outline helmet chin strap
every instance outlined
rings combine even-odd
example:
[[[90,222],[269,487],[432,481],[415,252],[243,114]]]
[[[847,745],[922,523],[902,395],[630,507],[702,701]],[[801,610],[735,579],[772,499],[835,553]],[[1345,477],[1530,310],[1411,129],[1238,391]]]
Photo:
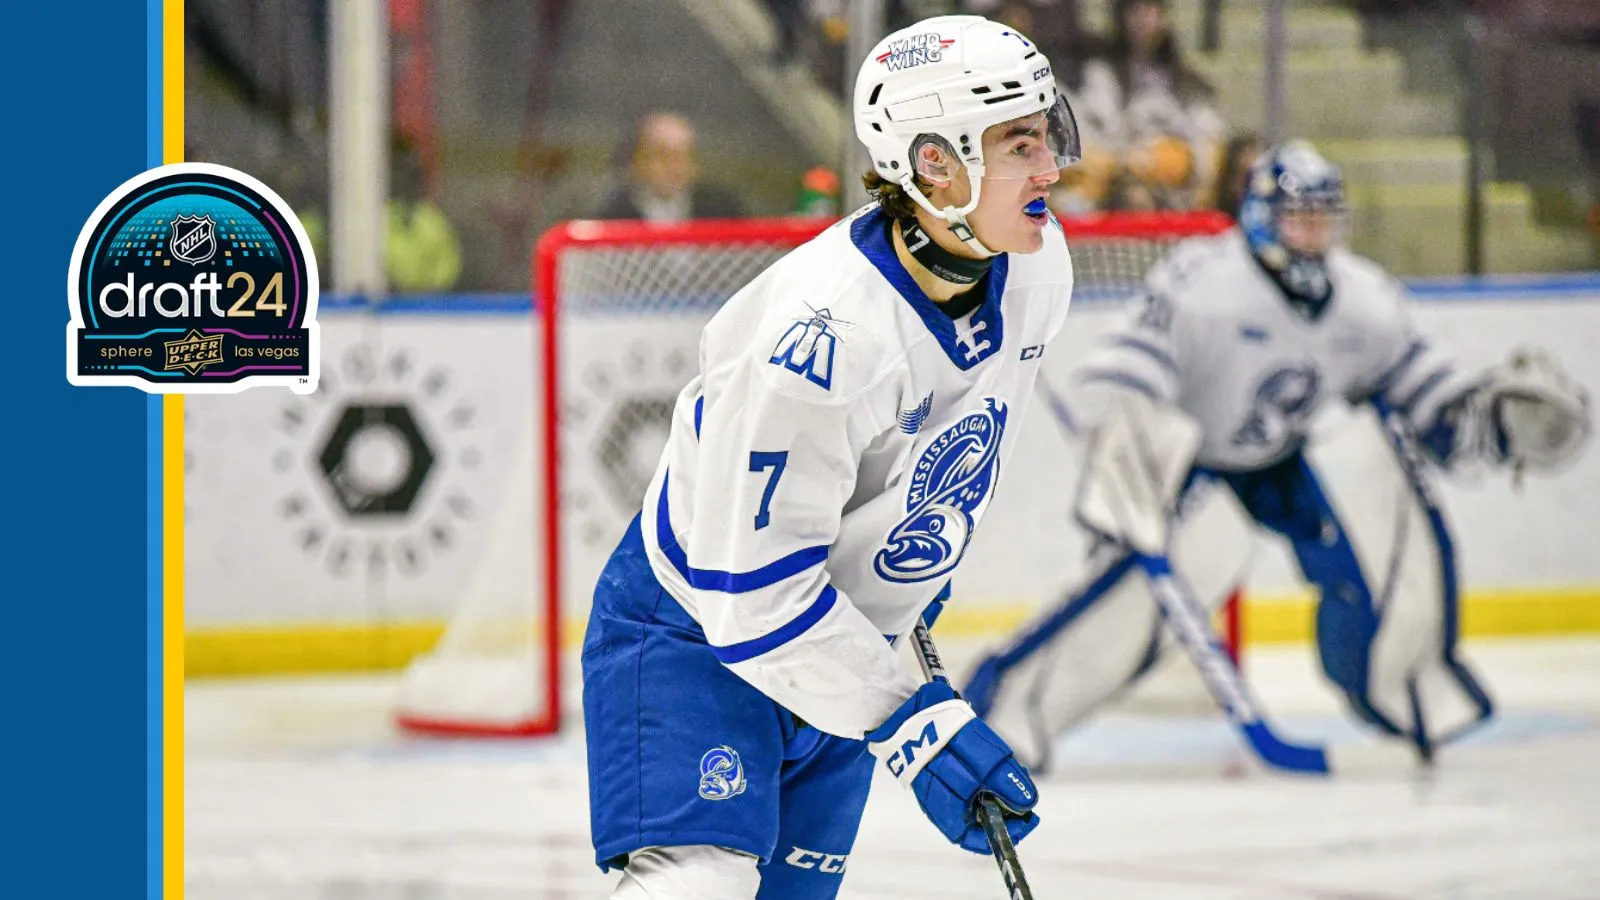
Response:
[[[981,257],[988,258],[997,255],[995,251],[988,249],[976,236],[967,222],[965,215],[952,206],[945,208],[943,216],[950,224],[951,232]]]
[[[972,196],[967,204],[960,208],[948,205],[942,210],[935,207],[916,185],[913,175],[902,176],[900,183],[904,191],[924,209],[934,216],[947,222],[953,234],[982,258],[986,259],[998,255],[996,251],[990,250],[976,236],[966,218],[978,205],[984,168],[980,165],[966,165],[972,187]]]

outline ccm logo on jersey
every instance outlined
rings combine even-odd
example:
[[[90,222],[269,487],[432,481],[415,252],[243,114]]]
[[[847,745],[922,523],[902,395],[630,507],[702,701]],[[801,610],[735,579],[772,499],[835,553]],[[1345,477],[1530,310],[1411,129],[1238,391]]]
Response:
[[[785,859],[788,864],[803,869],[814,869],[820,872],[831,874],[844,874],[848,855],[830,854],[806,849],[795,846]]]
[[[892,774],[898,778],[905,770],[909,766],[915,762],[916,749],[938,743],[936,722],[930,720],[919,736],[905,741],[899,750],[894,753],[886,760],[886,764]]]
[[[1022,348],[1020,359],[1024,361],[1041,358],[1044,355],[1045,345],[1041,344],[1029,346]]]

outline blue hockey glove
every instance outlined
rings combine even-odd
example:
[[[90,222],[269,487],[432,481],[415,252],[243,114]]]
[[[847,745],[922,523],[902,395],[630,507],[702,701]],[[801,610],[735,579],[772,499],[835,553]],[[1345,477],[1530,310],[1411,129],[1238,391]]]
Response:
[[[906,788],[911,790],[928,818],[950,841],[972,852],[987,854],[991,851],[976,814],[978,797],[983,791],[994,795],[1006,812],[1006,824],[1013,842],[1018,842],[1038,825],[1038,817],[1031,812],[1037,801],[1037,790],[1030,776],[1001,738],[983,723],[947,683],[929,682],[902,705],[885,723],[866,735],[870,750]]]

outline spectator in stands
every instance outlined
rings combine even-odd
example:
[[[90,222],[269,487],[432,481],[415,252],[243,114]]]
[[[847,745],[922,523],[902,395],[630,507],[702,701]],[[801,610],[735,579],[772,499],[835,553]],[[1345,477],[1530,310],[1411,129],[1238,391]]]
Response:
[[[1081,89],[1070,93],[1085,143],[1084,162],[1064,173],[1070,206],[1121,209],[1193,209],[1210,195],[1225,127],[1212,102],[1213,91],[1204,79],[1186,64],[1169,24],[1166,0],[1115,0],[1112,34],[1103,52],[1085,64]]]
[[[771,17],[775,33],[775,40],[772,52],[772,62],[780,68],[788,66],[797,61],[801,55],[803,38],[808,27],[807,0],[765,0],[765,4]]]
[[[737,197],[711,185],[699,183],[694,150],[695,130],[687,119],[677,113],[658,111],[646,115],[637,122],[631,141],[625,146],[626,178],[610,194],[597,212],[595,217],[606,219],[642,219],[658,222],[671,222],[702,218],[736,218],[746,215]]]
[[[836,172],[825,166],[817,166],[807,170],[803,175],[792,213],[804,217],[837,217],[840,213],[840,181]]]
[[[390,195],[385,212],[384,265],[389,290],[396,294],[436,293],[450,291],[457,286],[462,270],[462,248],[454,226],[440,205],[429,197],[422,163],[414,147],[407,139],[397,136],[392,143],[390,165]],[[330,247],[327,213],[319,202],[295,207],[319,261],[327,272],[330,252],[337,252],[337,247]]]
[[[1236,133],[1230,140],[1221,155],[1211,205],[1215,209],[1237,217],[1245,194],[1248,173],[1256,158],[1265,148],[1259,136],[1249,132]]]
[[[1065,87],[1075,91],[1079,89],[1083,64],[1091,49],[1089,37],[1082,29],[1079,0],[967,0],[963,11],[981,15],[1010,26],[1036,43],[1055,68],[1057,80]]]
[[[1588,183],[1590,204],[1585,219],[1591,235],[1595,238],[1597,251],[1600,251],[1600,96],[1593,100],[1579,99],[1575,112],[1579,148],[1583,158]]]
[[[390,287],[396,293],[427,293],[448,291],[456,286],[462,271],[461,245],[451,221],[439,204],[430,197],[423,162],[417,148],[407,140],[401,140],[391,158],[391,194],[386,211],[385,265]]]

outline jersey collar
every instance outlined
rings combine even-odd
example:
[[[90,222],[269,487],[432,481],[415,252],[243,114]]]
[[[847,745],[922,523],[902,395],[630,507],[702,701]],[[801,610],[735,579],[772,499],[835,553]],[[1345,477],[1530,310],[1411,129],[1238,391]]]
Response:
[[[856,246],[914,310],[953,364],[963,371],[971,369],[999,351],[1003,341],[1003,316],[1001,306],[1008,268],[1008,254],[1001,254],[995,257],[982,287],[985,291],[983,303],[967,317],[969,341],[959,341],[954,322],[930,299],[926,296],[896,255],[890,235],[890,221],[881,209],[874,209],[857,218],[851,225],[851,237]]]

